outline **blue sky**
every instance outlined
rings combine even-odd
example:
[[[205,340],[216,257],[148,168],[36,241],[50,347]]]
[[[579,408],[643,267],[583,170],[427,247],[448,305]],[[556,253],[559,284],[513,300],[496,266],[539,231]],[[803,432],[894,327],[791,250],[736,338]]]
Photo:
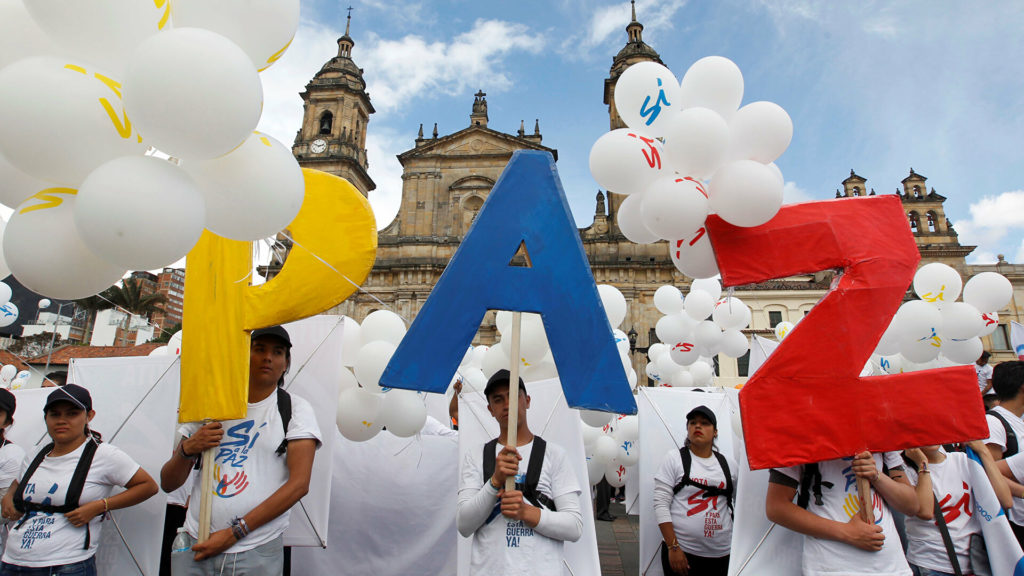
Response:
[[[1020,166],[1024,128],[1024,80],[1019,63],[1024,55],[1024,4],[1013,2],[966,3],[949,1],[849,2],[640,0],[636,5],[645,40],[680,79],[691,63],[707,55],[723,55],[738,63],[745,77],[744,103],[770,99],[786,109],[794,121],[794,138],[788,151],[777,161],[785,176],[787,202],[832,198],[852,167],[879,193],[894,193],[911,167],[928,178],[928,185],[947,198],[946,213],[965,243],[979,246],[968,262],[993,262],[999,252],[1012,262],[1024,262],[1024,180]],[[436,121],[442,136],[468,127],[473,94],[481,88],[488,94],[490,128],[514,134],[523,119],[529,131],[538,118],[545,144],[559,150],[558,168],[579,226],[591,223],[597,186],[586,167],[590,146],[610,126],[601,93],[613,57],[626,42],[629,2],[561,0],[511,2],[379,0],[353,0],[353,59],[363,69],[375,109],[367,130],[370,172],[378,187],[370,196],[381,228],[393,219],[401,195],[401,169],[394,156],[412,147],[420,123],[428,134]],[[266,100],[261,128],[290,146],[301,121],[302,107],[298,93],[326,60],[336,55],[336,38],[344,32],[347,3],[324,0],[302,0],[302,24],[290,51],[263,75]]]

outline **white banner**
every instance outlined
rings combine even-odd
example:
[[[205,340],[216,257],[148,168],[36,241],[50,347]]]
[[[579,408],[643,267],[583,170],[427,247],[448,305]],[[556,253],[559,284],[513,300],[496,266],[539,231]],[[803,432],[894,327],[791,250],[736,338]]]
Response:
[[[581,489],[580,504],[583,522],[583,534],[577,542],[566,542],[564,550],[567,569],[562,572],[567,576],[597,575],[601,573],[600,569],[591,498],[587,488],[589,483],[578,412],[568,407],[558,379],[530,382],[526,387],[532,403],[527,415],[530,431],[565,449],[568,459],[573,465]],[[498,424],[486,409],[486,401],[481,393],[464,391],[460,399],[459,416],[459,466],[466,451],[476,448],[499,434]],[[471,540],[458,536],[459,566],[458,575],[469,575]]]
[[[980,523],[993,576],[1014,576],[1024,573],[1024,554],[1001,507],[980,459],[969,447],[967,453],[970,465],[969,469],[975,510],[974,518]]]
[[[1024,360],[1024,325],[1014,321],[1011,321],[1010,326],[1011,327],[1010,334],[1011,346],[1013,349],[1019,360]]]
[[[778,346],[779,342],[767,339],[755,334],[752,339],[750,349],[750,355],[748,367],[748,375],[751,376],[760,368],[771,354]]]
[[[686,438],[686,414],[696,406],[705,405],[714,412],[718,421],[718,438],[715,449],[725,454],[734,456],[734,445],[732,419],[728,401],[724,393],[695,392],[689,389],[664,387],[656,388],[641,387],[638,394],[640,458],[638,464],[639,516],[639,569],[641,576],[663,576],[660,555],[660,547],[663,540],[654,515],[653,502],[654,477],[666,454],[673,451],[677,456]]]

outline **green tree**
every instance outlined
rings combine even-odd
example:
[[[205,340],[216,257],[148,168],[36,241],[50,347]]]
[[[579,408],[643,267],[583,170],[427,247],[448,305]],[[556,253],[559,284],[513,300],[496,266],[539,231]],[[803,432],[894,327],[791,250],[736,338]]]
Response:
[[[141,283],[136,278],[125,278],[120,286],[116,285],[105,290],[101,295],[106,298],[122,312],[129,312],[125,316],[121,328],[121,346],[128,345],[126,337],[131,315],[137,315],[149,319],[154,312],[162,311],[162,305],[166,300],[165,296],[155,293],[143,294]]]

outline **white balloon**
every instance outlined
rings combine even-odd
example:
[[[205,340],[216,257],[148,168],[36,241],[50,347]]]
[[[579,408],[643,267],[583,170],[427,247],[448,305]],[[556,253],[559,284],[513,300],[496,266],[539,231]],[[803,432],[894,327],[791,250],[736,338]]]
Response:
[[[18,371],[16,366],[12,364],[8,364],[3,366],[0,370],[0,378],[5,382],[10,382],[16,375]]]
[[[615,429],[614,436],[620,441],[626,441],[637,442],[639,438],[639,423],[638,416],[634,415],[627,415],[620,418]]]
[[[685,339],[673,345],[668,354],[672,361],[679,366],[690,366],[700,358],[700,352],[698,344],[692,334]],[[667,372],[666,373],[671,374],[674,372]]]
[[[689,177],[682,178],[671,176],[654,181],[643,194],[641,202],[641,216],[645,228],[663,239],[686,237],[694,233],[703,225],[708,213],[708,199],[703,184]]]
[[[150,37],[139,46],[131,60],[125,76],[124,91],[125,109],[149,144],[172,156],[189,160],[199,160],[213,158],[226,154],[244,142],[256,127],[261,114],[263,95],[258,72],[244,52],[227,38],[209,31],[195,28],[179,28]]]
[[[717,263],[709,237],[703,226],[696,234],[690,237],[675,240],[670,242],[670,255],[675,266],[681,273],[692,278],[710,278],[719,274]]]
[[[336,419],[337,426],[342,435],[350,441],[361,442],[369,440],[378,434],[383,426],[379,418],[382,401],[382,395],[371,393],[361,388],[350,388],[344,390],[339,394],[338,409]]]
[[[734,226],[748,227],[758,226],[771,220],[781,208],[783,199],[783,187],[770,169],[762,163],[750,160],[738,160],[724,165],[716,172],[711,182],[709,192],[710,209]]]
[[[358,322],[347,316],[343,316],[342,339],[342,344],[341,361],[343,366],[350,367],[354,366],[358,358],[358,352],[362,344],[361,337],[361,328]]]
[[[795,326],[792,322],[784,321],[777,324],[774,329],[774,333],[776,337],[776,339],[780,342],[792,331]]]
[[[914,291],[922,300],[940,305],[953,302],[959,297],[963,284],[959,273],[953,268],[945,264],[937,262],[933,262],[924,265],[916,272],[913,281]]]
[[[164,346],[160,346],[151,350],[147,356],[163,356],[170,355],[170,352],[165,344]]]
[[[18,307],[12,302],[8,302],[0,306],[0,328],[4,328],[13,324],[17,320],[19,313]]]
[[[471,368],[461,368],[459,374],[463,376],[464,393],[468,391],[473,391],[482,393],[485,387],[486,387],[487,379],[479,368]]]
[[[606,464],[612,462],[617,454],[618,446],[614,438],[606,434],[602,434],[594,443],[593,453],[595,458]],[[612,414],[607,414],[609,420]]]
[[[354,374],[347,368],[343,367],[340,369],[339,380],[339,392],[352,388],[356,388],[359,386],[358,381]]]
[[[527,363],[532,364],[540,363],[549,351],[548,342],[543,324],[542,316],[536,314],[523,314],[520,343],[520,355]]]
[[[614,461],[606,467],[605,477],[611,487],[616,488],[624,486],[627,480],[627,470],[620,462]]]
[[[908,339],[903,341],[900,348],[900,352],[906,359],[919,364],[935,360],[939,355],[942,343],[940,336],[918,340],[914,339]]]
[[[942,317],[938,308],[932,304],[919,299],[903,303],[893,318],[899,327],[900,342],[916,341],[935,336],[942,331]],[[921,363],[912,357],[907,357],[913,361]]]
[[[378,310],[369,314],[363,321],[360,327],[360,338],[363,345],[376,341],[383,341],[388,342],[397,347],[406,333],[405,321],[397,314],[388,310]]]
[[[585,424],[581,424],[581,434],[584,446],[587,450],[591,449],[596,442],[603,434],[602,430],[597,427],[593,427]]]
[[[982,311],[1000,311],[1008,305],[1013,295],[1013,288],[1011,282],[1003,275],[993,272],[983,272],[970,278],[963,289],[963,301]]]
[[[648,358],[652,361],[656,361],[658,357],[662,354],[669,352],[669,346],[661,342],[656,342],[658,343],[651,344],[648,349]]]
[[[649,244],[660,240],[659,236],[648,229],[643,222],[642,207],[644,194],[639,193],[627,196],[620,205],[616,219],[620,229],[627,239],[638,244]]]
[[[880,356],[878,360],[879,368],[886,374],[897,374],[903,372],[903,357],[899,353],[885,356]]]
[[[718,347],[723,337],[723,332],[713,321],[705,320],[698,324],[694,331],[694,336],[697,342],[702,346],[713,349]]]
[[[984,337],[993,333],[998,327],[999,317],[997,312],[989,312],[981,314],[983,325],[982,329],[977,336]]]
[[[977,337],[985,326],[980,312],[969,304],[961,302],[948,302],[940,310],[942,318],[942,331],[944,339],[965,340]]]
[[[601,187],[611,192],[622,194],[630,194],[644,191],[654,181],[667,174],[672,174],[671,169],[663,160],[663,144],[648,134],[625,128],[611,131],[600,137],[591,148],[589,162],[591,174]]]
[[[371,392],[380,392],[379,380],[396,349],[395,345],[389,342],[379,340],[367,343],[361,347],[357,361],[354,367],[354,374],[363,388]]]
[[[712,316],[714,322],[724,330],[741,330],[749,326],[751,318],[751,310],[739,298],[729,297],[716,303]]]
[[[524,382],[532,382],[558,378],[557,369],[553,361],[548,355],[545,360],[528,366],[522,369],[520,375]]]
[[[123,74],[127,59],[145,39],[163,30],[170,29],[170,2],[161,2],[130,0],[77,1],[69,2],[62,0],[26,0],[25,5],[35,21],[60,47],[62,52],[75,54],[79,57],[114,73],[119,77]]]
[[[254,132],[243,144],[226,155],[210,160],[184,163],[184,168],[195,180],[202,192],[206,208],[208,229],[217,234],[235,240],[252,241],[273,236],[285,228],[294,220],[303,203],[305,187],[302,171],[290,150],[273,138],[260,132]]]
[[[635,440],[619,440],[617,447],[617,451],[615,459],[621,466],[633,466],[637,464],[639,457],[639,450]]]
[[[496,327],[499,333],[503,335],[507,334],[511,334],[511,329],[513,317],[512,312],[505,310],[500,310],[496,312],[495,321]]]
[[[157,157],[134,156],[114,159],[96,168],[82,183],[75,203],[74,214],[76,226],[88,248],[108,261],[126,269],[147,270],[161,268],[184,257],[200,238],[205,225],[205,210],[202,196],[193,180],[178,166]]]
[[[488,379],[498,371],[503,369],[510,370],[510,362],[508,357],[502,346],[498,345],[494,345],[485,351],[481,367],[483,375]]]
[[[682,314],[673,314],[661,317],[657,322],[655,328],[656,335],[661,342],[672,343],[681,342],[692,334],[688,325],[683,322],[682,318]]]
[[[661,313],[667,315],[677,313],[683,311],[684,299],[680,290],[674,286],[670,285],[663,285],[656,290],[653,296],[653,301],[656,307]]]
[[[730,147],[729,156],[736,160],[752,160],[764,164],[774,162],[789,146],[793,133],[792,120],[783,108],[772,102],[761,101],[748,104],[737,111],[730,124]]]
[[[780,185],[785,186],[785,180],[780,168],[773,162],[766,165],[775,175]]]
[[[729,126],[719,114],[707,108],[696,107],[684,110],[670,117],[666,129],[664,149],[667,157],[678,173],[700,179],[710,178],[723,162],[729,145]]]
[[[699,360],[691,365],[689,369],[691,374],[693,375],[695,386],[707,386],[713,384],[714,372],[713,368],[709,363],[702,360]]]
[[[627,312],[627,304],[625,298],[619,290],[611,285],[603,284],[597,286],[598,292],[612,328],[618,328],[624,320]]]
[[[37,305],[39,309],[44,309],[48,308],[51,304],[51,300],[46,298],[42,298],[44,299],[40,299]],[[0,300],[4,300],[1,296]],[[9,295],[7,299],[9,301]],[[8,286],[8,291],[10,290]]]
[[[746,336],[738,329],[729,329],[724,331],[721,341],[721,352],[727,356],[734,358],[738,358],[744,355],[749,349],[749,342]]]
[[[721,298],[722,290],[721,284],[718,277],[711,277],[709,278],[697,278],[692,281],[690,287],[690,291],[704,291],[711,295],[712,299],[716,301]]]
[[[679,109],[679,82],[668,68],[655,62],[643,61],[629,66],[621,75],[615,84],[613,97],[616,111],[629,128],[641,130],[658,137],[663,136],[667,127],[669,118]]]
[[[16,208],[21,202],[42,190],[53,187],[52,183],[30,176],[14,166],[0,152],[0,203],[11,208]]]
[[[7,304],[5,303],[9,302],[12,295],[12,290],[10,286],[5,283],[0,283],[0,305]],[[49,300],[45,299],[40,300],[40,304],[44,301],[46,301],[48,306]],[[40,309],[44,307],[40,305]]]
[[[744,85],[741,71],[731,60],[718,56],[709,56],[696,61],[686,72],[681,82],[681,102],[683,108],[703,107],[711,109],[727,120],[734,115],[742,100]]]
[[[657,383],[661,383],[665,381],[661,376],[659,371],[657,367],[656,361],[650,361],[645,368],[645,372],[646,376]]]
[[[885,332],[883,333],[875,350],[876,353],[882,356],[888,356],[897,355],[899,351],[901,335],[901,328],[894,315]]]
[[[593,486],[600,482],[604,476],[606,467],[604,463],[598,461],[598,460],[592,453],[588,453],[586,457],[587,469],[590,486]]]
[[[694,376],[686,369],[680,369],[673,374],[670,380],[672,387],[686,388],[687,387],[693,387],[694,383]]]
[[[638,383],[638,376],[635,370],[631,367],[627,374],[627,381],[629,384],[631,391],[635,391],[636,387]]]
[[[482,367],[484,358],[486,354],[490,347],[485,345],[480,345],[473,348],[473,354],[470,361],[470,366],[478,369]]]
[[[170,337],[167,344],[168,351],[172,355],[180,356],[182,347],[183,332],[179,330]]]
[[[427,411],[424,400],[420,394],[415,391],[400,389],[392,389],[383,395],[379,417],[380,421],[387,430],[398,437],[410,437],[418,433],[423,427],[426,421]]]
[[[131,115],[126,116],[121,101],[121,85],[100,70],[91,68],[81,62],[51,57],[31,57],[0,69],[0,151],[12,165],[31,177],[69,187],[77,187],[94,168],[105,162],[122,156],[141,155],[147,149],[139,140],[138,132],[133,129]],[[16,189],[5,200],[12,201],[24,193]]]
[[[613,334],[617,349],[620,354],[628,354],[630,349],[630,345],[627,334],[618,329],[614,329]]]
[[[670,377],[681,365],[675,362],[673,353],[670,350],[670,353],[661,355],[655,362],[656,365],[660,374]]]
[[[205,0],[174,0],[173,20],[176,27],[194,27],[207,29],[219,33],[232,41],[248,54],[254,65],[260,72],[267,69],[277,61],[291,44],[297,30],[299,21],[299,0],[219,0],[212,2]]]
[[[53,189],[46,200],[32,198],[23,203],[12,216],[4,234],[3,248],[6,261],[19,282],[34,292],[58,299],[80,299],[96,294],[118,282],[125,273],[125,269],[108,262],[88,249],[80,237],[73,216],[76,199],[74,190]]]
[[[688,316],[697,321],[702,321],[712,315],[715,307],[715,301],[711,294],[700,290],[691,290],[686,298],[685,305],[685,311]]]
[[[941,350],[941,354],[956,364],[972,364],[980,357],[984,349],[980,338],[976,337],[965,339],[963,340],[943,339]]]
[[[0,69],[18,60],[32,56],[57,54],[57,48],[49,37],[35,22],[30,15],[22,0],[0,0]]]

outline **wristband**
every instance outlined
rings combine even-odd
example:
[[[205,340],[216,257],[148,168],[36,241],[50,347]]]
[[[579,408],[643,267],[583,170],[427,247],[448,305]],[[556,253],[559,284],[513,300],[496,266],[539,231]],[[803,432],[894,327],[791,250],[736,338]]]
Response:
[[[187,454],[183,446],[184,442],[184,438],[178,445],[178,450],[182,457],[187,460],[194,460],[196,457],[196,455],[191,455]]]
[[[102,498],[102,501],[104,505],[104,514],[108,513],[110,510],[108,500],[107,498]]]
[[[501,491],[501,487],[494,484],[494,477],[492,476],[489,480],[490,485],[497,491]]]
[[[672,543],[667,545],[668,550],[674,550],[681,549],[681,547],[679,543],[678,544],[678,540],[674,539]]]

